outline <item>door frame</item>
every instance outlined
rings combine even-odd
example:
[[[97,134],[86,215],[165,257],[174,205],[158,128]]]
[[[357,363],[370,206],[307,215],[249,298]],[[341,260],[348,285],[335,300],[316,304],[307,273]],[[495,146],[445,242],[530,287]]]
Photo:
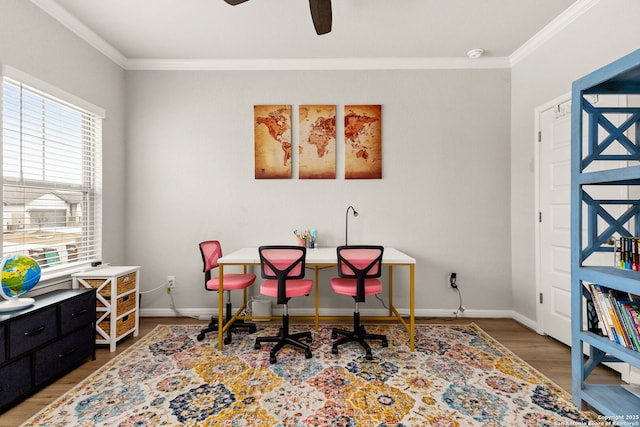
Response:
[[[541,212],[540,199],[540,171],[541,145],[537,138],[541,129],[541,124],[540,117],[543,112],[571,100],[572,96],[571,91],[560,96],[539,106],[534,109],[534,136],[533,140],[534,146],[534,193],[535,195],[533,220],[535,224],[535,273],[536,291],[535,295],[536,301],[536,332],[541,335],[546,335],[544,328],[544,309],[539,300],[539,296],[542,290],[541,235],[541,224],[539,221],[539,212]]]

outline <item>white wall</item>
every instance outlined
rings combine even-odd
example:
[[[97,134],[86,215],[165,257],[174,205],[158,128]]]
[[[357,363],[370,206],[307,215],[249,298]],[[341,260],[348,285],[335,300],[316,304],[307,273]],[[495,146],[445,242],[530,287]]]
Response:
[[[0,64],[6,64],[107,110],[107,117],[103,124],[103,158],[105,170],[103,180],[104,201],[103,222],[105,233],[103,244],[103,258],[115,264],[124,262],[124,214],[125,196],[124,119],[124,71],[27,0],[1,0],[0,5]]]
[[[571,91],[571,85],[573,81],[635,50],[640,48],[640,27],[637,22],[640,15],[640,3],[636,0],[601,0],[583,16],[569,25],[565,30],[513,67],[512,71],[511,164],[511,227],[513,310],[523,316],[534,319],[536,310],[535,231],[537,214],[535,210],[534,177],[534,109],[539,106]]]
[[[168,275],[176,275],[177,288],[173,293],[178,308],[209,310],[215,303],[217,294],[205,292],[198,242],[207,239],[220,239],[225,251],[268,243],[293,242],[292,229],[308,227],[318,228],[320,246],[343,244],[345,211],[351,203],[361,214],[350,220],[350,243],[378,243],[399,248],[416,258],[416,308],[418,314],[441,312],[450,315],[458,306],[457,294],[445,286],[448,273],[456,270],[467,310],[511,311],[509,216],[509,152],[510,70],[481,70],[287,72],[177,71],[133,71],[127,73],[127,157],[126,262],[142,266],[142,289],[151,289],[163,283]],[[383,180],[344,180],[341,168],[336,180],[255,180],[253,173],[253,108],[255,104],[338,104],[340,122],[344,104],[383,104]],[[148,313],[161,312],[170,302],[164,291],[143,296],[142,308]],[[397,307],[408,307],[405,270],[393,271],[398,291],[394,300]],[[322,307],[352,307],[352,300],[331,295],[324,273]],[[292,308],[313,305],[310,301],[292,302]],[[381,307],[375,299],[366,306]]]

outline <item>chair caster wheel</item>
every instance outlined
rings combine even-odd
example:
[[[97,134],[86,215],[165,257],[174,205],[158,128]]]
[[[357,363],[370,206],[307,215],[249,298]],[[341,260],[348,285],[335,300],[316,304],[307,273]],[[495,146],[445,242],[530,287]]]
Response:
[[[388,343],[387,340],[383,340],[382,343],[382,347],[388,347]]]
[[[224,338],[223,343],[226,345],[230,344],[232,340],[231,339],[230,337],[226,337],[228,338]]]
[[[277,360],[275,355],[271,354],[270,355],[269,360],[271,364],[273,364],[277,363]]]
[[[261,347],[262,346],[258,343],[255,343],[254,345],[254,349],[259,350]]]
[[[201,341],[205,338],[205,334],[203,333],[199,333],[197,337],[198,342],[199,341]]]
[[[372,354],[367,353],[365,357],[366,360],[373,360],[373,358]]]
[[[251,325],[253,326],[250,326],[249,331],[249,333],[254,333],[258,330],[257,329],[255,325]]]
[[[337,355],[338,353],[338,349],[335,347],[333,347],[332,350],[332,354]]]
[[[307,359],[312,358],[312,352],[310,350],[306,350],[308,351],[305,351],[305,358]]]
[[[313,338],[310,336],[306,338],[306,342],[308,343],[312,343],[313,342]]]
[[[337,339],[337,332],[333,331],[331,337],[333,339]]]

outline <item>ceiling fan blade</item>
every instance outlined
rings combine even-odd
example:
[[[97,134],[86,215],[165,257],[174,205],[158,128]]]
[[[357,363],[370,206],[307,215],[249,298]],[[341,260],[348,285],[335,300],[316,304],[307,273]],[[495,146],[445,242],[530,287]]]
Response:
[[[309,0],[310,9],[313,22],[316,32],[319,35],[325,34],[331,32],[332,22],[332,13],[331,0]]]
[[[245,2],[249,0],[223,0],[227,3],[234,6]]]

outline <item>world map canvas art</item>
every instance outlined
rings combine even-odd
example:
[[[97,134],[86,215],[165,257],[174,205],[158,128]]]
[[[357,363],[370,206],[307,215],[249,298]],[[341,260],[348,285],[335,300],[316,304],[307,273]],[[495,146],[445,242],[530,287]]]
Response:
[[[344,123],[343,144],[337,144],[336,115],[337,109],[336,105],[300,105],[298,109],[297,126],[298,124],[297,141],[292,141],[292,105],[254,105],[254,161],[256,179],[291,179],[293,175],[292,163],[297,161],[299,179],[336,179],[336,164],[343,160],[345,179],[382,179],[382,117],[381,105],[344,105]],[[344,146],[344,151],[336,149]]]
[[[254,109],[255,179],[274,179],[291,178],[292,174],[291,161],[292,152],[291,131],[291,105],[255,105]]]
[[[298,173],[300,179],[335,179],[336,175],[336,105],[301,105],[299,109],[299,169]]]
[[[345,167],[345,179],[382,179],[382,145],[381,122],[381,105],[346,105],[344,109]]]

